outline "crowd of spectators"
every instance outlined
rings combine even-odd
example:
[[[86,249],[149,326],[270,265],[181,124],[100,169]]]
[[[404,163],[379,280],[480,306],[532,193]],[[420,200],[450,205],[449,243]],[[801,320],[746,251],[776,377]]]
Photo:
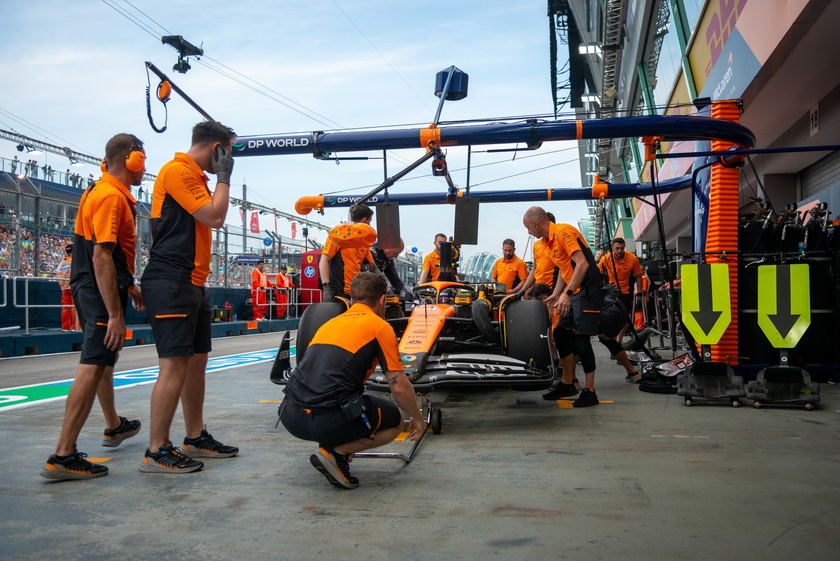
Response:
[[[16,155],[7,165],[4,160],[2,167],[3,171],[9,170],[14,175],[24,175],[30,178],[62,183],[66,185],[82,189],[86,188],[94,183],[96,179],[93,174],[89,174],[87,178],[78,173],[71,172],[69,168],[63,173],[58,170],[53,169],[51,165],[45,164],[40,166],[37,160],[21,161]]]
[[[26,227],[20,227],[20,245],[21,257],[19,262],[15,261],[15,253],[16,233],[15,228],[5,225],[0,225],[0,269],[5,277],[20,276],[35,276],[35,252],[36,248],[35,237]],[[39,270],[40,276],[51,275],[64,256],[66,244],[73,242],[70,236],[44,233],[39,238]]]
[[[35,276],[35,235],[25,227],[20,227],[21,251],[20,267],[15,260],[15,252],[16,230],[13,224],[0,224],[0,277]],[[40,240],[39,276],[50,276],[65,255],[65,246],[73,241],[70,236],[52,233],[41,233]],[[236,256],[232,256],[216,271],[216,259],[212,263],[211,284],[218,285],[223,284],[225,272],[227,270],[227,285],[235,287],[250,287],[252,264],[236,262]],[[144,244],[138,249],[139,263],[138,278],[142,275],[149,258],[148,246]],[[269,272],[276,275],[276,270],[272,267]]]

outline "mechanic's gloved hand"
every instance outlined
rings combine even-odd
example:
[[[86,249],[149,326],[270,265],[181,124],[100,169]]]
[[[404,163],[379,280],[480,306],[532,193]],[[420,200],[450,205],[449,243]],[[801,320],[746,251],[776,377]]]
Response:
[[[323,300],[321,301],[328,302],[333,302],[335,295],[334,291],[330,285],[323,285]]]
[[[219,146],[211,155],[211,161],[217,178],[217,182],[230,184],[231,175],[234,165],[234,160],[231,152]]]
[[[413,300],[413,295],[412,291],[408,290],[407,288],[403,288],[399,293],[399,297],[401,301],[409,301]]]

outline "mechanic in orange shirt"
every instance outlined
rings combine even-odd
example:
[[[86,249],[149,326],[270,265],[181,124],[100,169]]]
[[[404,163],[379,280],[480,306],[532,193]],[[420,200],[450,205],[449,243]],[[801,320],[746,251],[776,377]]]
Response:
[[[611,241],[611,252],[604,255],[598,263],[598,268],[604,273],[608,275],[609,281],[617,286],[622,295],[621,299],[628,311],[632,308],[633,293],[631,289],[631,281],[635,282],[635,294],[643,294],[642,280],[643,272],[638,258],[633,253],[626,251],[626,243],[623,238],[617,237]]]
[[[200,470],[204,463],[193,458],[223,458],[235,456],[239,448],[222,444],[207,432],[203,416],[206,365],[211,348],[211,318],[209,294],[205,284],[210,272],[212,229],[223,227],[229,205],[230,179],[234,163],[231,150],[236,137],[232,129],[214,121],[203,121],[193,127],[191,146],[186,153],[176,153],[174,159],[163,166],[156,179],[152,196],[151,227],[153,237],[148,264],[143,275],[144,294],[148,296],[146,304],[159,358],[159,375],[152,391],[150,443],[140,466],[141,472],[186,473]],[[186,432],[182,449],[174,446],[169,437],[170,427],[180,399]],[[216,175],[216,188],[212,194],[207,185],[209,181],[205,171]]]
[[[504,239],[502,246],[503,257],[496,260],[492,270],[492,277],[494,282],[499,283],[504,283],[506,287],[506,294],[516,293],[521,290],[529,276],[525,262],[515,254],[515,242],[511,239]]]
[[[353,454],[390,443],[402,432],[403,418],[397,405],[410,416],[411,440],[417,440],[426,431],[426,424],[417,403],[413,386],[405,375],[393,327],[384,320],[387,285],[384,275],[363,271],[353,279],[350,287],[352,306],[344,313],[330,320],[318,329],[301,361],[294,370],[284,390],[285,397],[280,412],[280,421],[294,437],[318,443],[318,450],[310,456],[310,463],[335,486],[344,489],[355,489],[360,481],[349,473],[349,462]],[[364,384],[378,365],[385,374],[395,402],[366,394]]]
[[[64,421],[55,451],[46,462],[41,474],[47,479],[89,479],[108,475],[108,467],[90,462],[76,447],[78,437],[89,415],[95,397],[99,398],[108,428],[104,432],[103,445],[113,447],[140,431],[140,421],[119,417],[114,406],[113,371],[126,337],[125,310],[129,296],[138,312],[143,310],[143,299],[134,279],[135,237],[135,201],[130,192],[130,185],[140,185],[145,171],[145,154],[142,141],[130,134],[117,134],[106,144],[102,178],[84,192],[79,204],[74,232],[75,257],[72,262],[70,284],[81,327],[84,333],[81,354],[75,377],[66,401]]]
[[[331,230],[325,243],[319,263],[319,273],[323,291],[323,301],[332,301],[335,296],[341,296],[350,301],[350,283],[366,264],[376,272],[374,259],[370,249],[376,240],[376,231],[370,226],[374,212],[366,204],[357,204],[350,208],[350,218],[353,224],[341,224]]]
[[[251,294],[252,298],[253,320],[264,321],[267,310],[266,299],[267,292],[269,288],[274,288],[274,285],[269,281],[265,271],[265,264],[264,260],[259,260],[251,274]]]
[[[447,241],[446,235],[439,233],[435,235],[434,241],[435,249],[424,257],[420,276],[418,284],[423,284],[429,282],[434,282],[438,280],[440,275],[440,244]]]
[[[534,240],[532,248],[532,253],[534,265],[529,273],[528,278],[525,283],[520,289],[518,293],[525,293],[536,284],[543,283],[553,289],[559,271],[551,257],[546,246],[546,240],[543,238],[538,238]],[[553,223],[555,219],[554,215],[550,212],[546,212],[549,221]]]
[[[623,238],[617,237],[611,241],[611,252],[604,255],[598,263],[599,270],[608,275],[609,282],[615,284],[621,293],[620,300],[628,315],[633,308],[634,293],[631,287],[631,283],[635,283],[635,295],[642,295],[646,304],[648,298],[643,289],[643,272],[638,258],[632,253],[625,250],[627,244]],[[626,323],[615,339],[620,342],[626,330]]]
[[[573,382],[576,361],[575,355],[579,355],[586,379],[585,386],[573,407],[586,407],[599,404],[594,387],[595,359],[590,338],[600,332],[600,314],[603,304],[600,275],[592,253],[582,235],[573,225],[552,223],[543,208],[535,206],[528,209],[523,218],[523,223],[529,234],[546,240],[546,246],[553,261],[561,270],[552,294],[547,300],[548,306],[556,308],[561,318],[554,332],[554,338],[563,370],[562,380],[542,398],[551,400],[578,394]]]

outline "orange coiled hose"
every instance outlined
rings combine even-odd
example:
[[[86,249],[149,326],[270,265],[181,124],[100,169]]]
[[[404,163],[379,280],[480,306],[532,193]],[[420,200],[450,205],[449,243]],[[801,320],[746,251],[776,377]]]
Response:
[[[729,260],[723,260],[717,255],[708,255],[707,263],[725,263],[729,269],[731,316],[732,321],[717,344],[712,345],[712,362],[726,362],[732,365],[738,364],[738,266],[737,261],[738,235],[739,173],[737,168],[725,167],[719,163],[712,166],[708,226],[706,241],[706,251],[710,254],[731,253]],[[715,102],[712,107],[712,117],[739,122],[739,109],[733,102]],[[720,141],[712,141],[712,151],[719,151],[731,148],[731,143]]]

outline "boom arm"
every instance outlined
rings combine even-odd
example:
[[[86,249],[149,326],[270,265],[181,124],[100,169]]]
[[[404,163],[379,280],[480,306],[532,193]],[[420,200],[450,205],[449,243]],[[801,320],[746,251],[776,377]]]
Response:
[[[540,142],[606,138],[661,137],[665,140],[724,140],[740,147],[752,148],[756,139],[749,129],[732,121],[697,116],[647,116],[641,117],[563,121],[529,120],[509,123],[489,122],[485,124],[457,125],[444,125],[434,128],[425,127],[408,129],[343,131],[299,133],[239,137],[233,149],[236,156],[253,156],[307,154],[322,156],[329,153],[420,148],[427,148],[430,142],[436,142],[439,147],[455,146],[521,143],[534,145]]]

